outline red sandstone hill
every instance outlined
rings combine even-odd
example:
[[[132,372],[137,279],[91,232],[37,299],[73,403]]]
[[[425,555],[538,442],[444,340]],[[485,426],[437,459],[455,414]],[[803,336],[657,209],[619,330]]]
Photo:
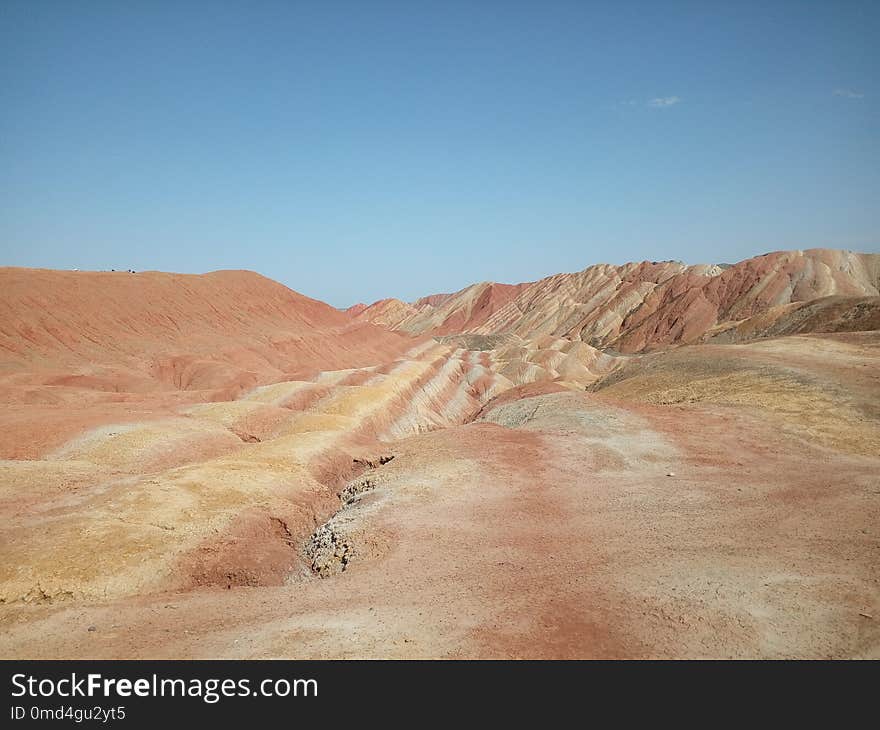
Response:
[[[88,388],[142,390],[158,386],[191,389],[243,386],[309,370],[343,368],[375,364],[412,346],[412,339],[363,322],[324,303],[302,295],[270,279],[249,271],[218,271],[203,275],[163,273],[87,272],[1,268],[0,277],[0,376],[57,372],[67,385],[73,379]],[[118,379],[125,379],[127,388],[119,388]]]

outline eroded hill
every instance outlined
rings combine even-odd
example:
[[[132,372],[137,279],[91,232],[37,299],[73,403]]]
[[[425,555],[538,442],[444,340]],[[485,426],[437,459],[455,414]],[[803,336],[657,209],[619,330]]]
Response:
[[[880,293],[880,255],[815,249],[769,253],[731,266],[705,265],[689,266],[679,262],[641,262],[622,266],[596,265],[574,274],[559,274],[531,283],[512,287],[494,284],[476,284],[454,294],[423,298],[411,304],[386,299],[356,313],[361,320],[376,321],[397,330],[442,335],[452,334],[513,335],[527,339],[542,335],[582,341],[594,347],[628,353],[648,351],[672,345],[698,342],[709,332],[791,304],[808,302],[823,297],[877,297]]]
[[[689,267],[673,262],[601,266],[516,287],[485,284],[407,304],[390,300],[341,312],[249,272],[183,275],[0,270],[0,545],[0,653],[7,657],[875,657],[880,656],[880,409],[878,257],[825,250],[771,254],[729,267]]]

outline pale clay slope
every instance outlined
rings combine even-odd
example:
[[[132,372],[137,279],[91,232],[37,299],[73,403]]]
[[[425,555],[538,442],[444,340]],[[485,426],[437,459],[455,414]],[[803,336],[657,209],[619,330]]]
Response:
[[[5,603],[61,597],[102,598],[186,585],[194,579],[184,564],[201,542],[230,529],[229,525],[249,510],[300,530],[313,525],[330,494],[318,479],[337,468],[344,474],[355,456],[382,448],[374,443],[460,423],[475,414],[484,402],[513,383],[478,363],[466,352],[437,344],[418,353],[418,359],[398,361],[384,375],[371,368],[319,374],[313,382],[291,381],[256,388],[240,400],[186,407],[177,418],[138,423],[105,425],[81,435],[39,461],[4,461],[4,480],[23,484],[41,479],[38,465],[44,464],[43,478],[88,473],[94,484],[65,510],[43,509],[39,503],[30,505],[30,516],[3,529],[6,559],[0,571],[0,599]],[[341,384],[359,373],[367,378],[359,385]],[[260,410],[264,429],[247,423]],[[301,395],[310,389],[315,397],[310,404]],[[252,582],[246,575],[233,577],[234,582]],[[348,466],[333,467],[333,461],[347,459]],[[112,552],[101,552],[101,545],[114,545]],[[267,576],[258,574],[252,580],[263,582]],[[44,498],[57,499],[54,489]],[[287,407],[299,397],[296,409]]]
[[[350,552],[347,570],[325,578],[294,576],[284,585],[228,591],[193,591],[104,603],[31,607],[27,624],[17,624],[0,638],[3,655],[263,658],[272,657],[805,657],[880,656],[880,626],[870,618],[880,607],[878,544],[877,459],[813,447],[814,459],[804,459],[795,441],[753,413],[706,403],[672,407],[628,405],[588,394],[567,392],[527,397],[485,409],[479,422],[402,440],[394,445],[395,460],[368,472],[372,485],[328,522]],[[27,643],[34,632],[46,640]]]
[[[375,443],[465,422],[495,395],[518,384],[561,376],[547,363],[520,371],[500,355],[427,342],[413,348],[406,358],[388,365],[316,373],[312,380],[284,381],[257,387],[233,401],[202,403],[178,409],[178,415],[139,423],[111,423],[86,431],[45,455],[42,461],[5,461],[5,479],[21,483],[40,478],[37,464],[58,479],[58,462],[75,474],[86,468],[93,481],[90,491],[61,512],[30,504],[32,515],[3,530],[8,559],[0,570],[0,602],[56,600],[65,597],[95,599],[203,583],[245,583],[273,581],[291,565],[259,566],[207,575],[197,552],[203,542],[225,532],[244,515],[258,522],[279,521],[298,533],[314,525],[332,495],[322,482],[350,472],[352,458],[382,448]],[[560,342],[545,342],[546,349],[533,348],[524,355],[539,358],[544,351],[560,355],[556,365],[574,382],[591,382],[601,370],[591,348]],[[102,545],[116,545],[114,551],[99,555]],[[54,489],[45,498],[55,499]]]

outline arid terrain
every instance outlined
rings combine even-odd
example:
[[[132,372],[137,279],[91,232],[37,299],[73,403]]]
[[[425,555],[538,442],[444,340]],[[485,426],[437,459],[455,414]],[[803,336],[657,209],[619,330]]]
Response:
[[[0,658],[880,658],[880,255],[817,249],[771,253],[735,264],[688,265],[671,261],[596,266],[523,284],[482,283],[409,302],[387,299],[340,311],[249,271],[224,271],[201,275],[0,269]]]

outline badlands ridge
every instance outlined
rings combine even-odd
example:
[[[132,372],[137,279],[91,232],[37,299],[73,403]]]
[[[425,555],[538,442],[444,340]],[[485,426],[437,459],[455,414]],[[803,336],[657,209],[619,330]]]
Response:
[[[5,658],[276,657],[880,657],[880,255],[809,249],[774,253],[737,263],[690,266],[671,261],[597,266],[520,285],[485,283],[407,303],[391,299],[340,311],[251,272],[225,271],[202,275],[0,269],[0,656]]]

